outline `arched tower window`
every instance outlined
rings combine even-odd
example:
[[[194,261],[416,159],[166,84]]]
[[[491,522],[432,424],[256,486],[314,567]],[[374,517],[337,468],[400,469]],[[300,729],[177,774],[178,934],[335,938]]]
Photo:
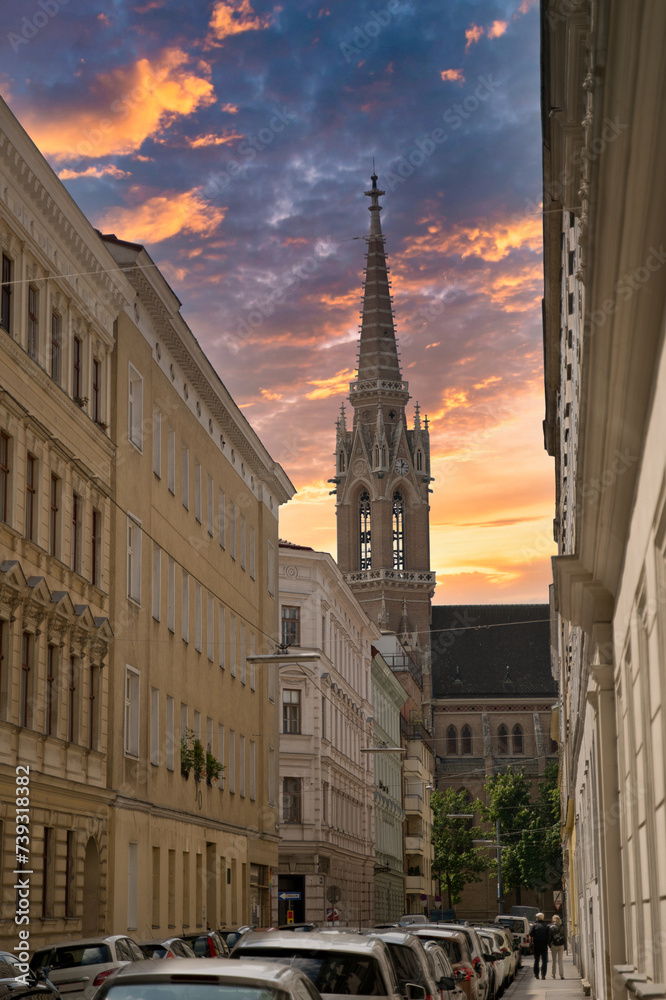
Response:
[[[405,568],[404,551],[404,501],[401,493],[396,491],[393,495],[392,517],[393,537],[393,568],[401,570]]]
[[[421,450],[418,450],[416,456],[416,470],[419,472],[423,471],[423,454]]]
[[[498,730],[498,755],[507,755],[509,751],[508,740],[508,730],[505,725],[501,725]]]
[[[359,500],[359,528],[360,550],[360,570],[371,570],[372,559],[371,544],[371,507],[369,494],[367,490],[361,493]]]
[[[447,755],[457,755],[458,751],[458,735],[455,726],[451,725],[447,730],[446,739]]]
[[[342,472],[346,471],[346,466],[345,453],[341,450],[339,454],[339,471]]]
[[[524,744],[523,731],[521,725],[515,725],[512,732],[512,751],[515,755],[524,753]]]
[[[461,735],[462,739],[462,754],[472,755],[472,733],[471,729],[468,725],[464,725]]]

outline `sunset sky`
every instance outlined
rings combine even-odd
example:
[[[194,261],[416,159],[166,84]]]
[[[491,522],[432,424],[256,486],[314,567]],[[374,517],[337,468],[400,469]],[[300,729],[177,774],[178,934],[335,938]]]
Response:
[[[430,418],[434,485],[431,513],[431,565],[438,575],[436,603],[547,602],[552,542],[554,468],[543,450],[541,199],[538,8],[535,0],[170,0],[28,0],[4,12],[0,92],[96,228],[145,245],[180,298],[187,321],[239,405],[299,493],[281,512],[280,537],[335,553],[335,507],[328,480],[334,473],[335,420],[354,374],[369,201],[365,197],[374,158],[379,179],[403,373],[415,401]]]

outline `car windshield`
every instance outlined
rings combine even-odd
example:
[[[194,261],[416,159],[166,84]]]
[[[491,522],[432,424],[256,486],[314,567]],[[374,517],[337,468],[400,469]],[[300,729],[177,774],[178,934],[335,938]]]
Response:
[[[236,956],[241,958],[256,957],[296,967],[305,973],[322,994],[345,994],[359,996],[386,996],[387,992],[380,969],[376,960],[373,956],[343,952],[308,950],[301,951],[296,949],[251,947],[239,949]]]
[[[289,1000],[289,995],[283,991],[267,987],[248,985],[244,983],[223,982],[202,980],[194,974],[188,977],[176,976],[169,982],[147,983],[121,983],[111,984],[105,996],[110,1000]]]
[[[34,969],[47,966],[52,970],[65,969],[75,967],[108,963],[113,961],[108,944],[91,944],[38,950],[30,961],[30,967]]]

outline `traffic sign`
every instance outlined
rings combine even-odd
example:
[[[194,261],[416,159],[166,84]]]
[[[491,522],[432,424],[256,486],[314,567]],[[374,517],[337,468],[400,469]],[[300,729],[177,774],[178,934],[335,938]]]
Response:
[[[563,892],[560,890],[558,890],[553,892],[554,905],[556,909],[560,909],[562,907],[563,897]]]
[[[290,909],[290,910],[287,911],[287,923],[290,924],[294,923],[294,911]]]
[[[326,916],[327,922],[332,922],[334,923],[339,921],[339,910],[335,907],[331,907],[327,909],[327,914]]]
[[[285,891],[277,893],[280,900],[301,900],[303,894],[299,891]]]

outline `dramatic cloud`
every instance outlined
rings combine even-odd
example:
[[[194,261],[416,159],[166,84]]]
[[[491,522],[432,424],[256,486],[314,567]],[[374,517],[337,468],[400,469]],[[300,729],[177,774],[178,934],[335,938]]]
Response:
[[[103,232],[113,232],[120,238],[131,242],[148,243],[157,243],[175,236],[180,233],[195,233],[205,237],[211,235],[224,220],[225,209],[212,209],[203,198],[200,190],[177,193],[166,193],[146,198],[146,193],[137,189],[130,189],[130,195],[136,203],[130,207],[115,208],[107,212],[96,223]]]
[[[210,31],[208,38],[209,43],[220,44],[228,37],[249,31],[263,30],[273,23],[273,14],[261,15],[255,14],[249,0],[218,0],[214,5],[209,25]]]
[[[479,41],[484,33],[484,28],[474,23],[470,28],[465,31],[466,45],[464,50],[468,51],[471,45]]]
[[[209,146],[216,146],[223,145],[242,140],[243,136],[233,131],[219,135],[211,134],[203,135],[189,140],[188,145],[193,149]]]
[[[318,387],[305,395],[307,399],[322,399],[332,396],[346,393],[349,387],[349,383],[354,379],[354,371],[350,369],[346,369],[338,372],[330,378],[326,379],[318,379],[312,380],[308,383]]]
[[[64,168],[58,171],[58,175],[61,180],[68,180],[89,177],[100,178],[105,176],[120,179],[132,176],[128,171],[124,171],[114,165],[110,164],[105,166],[92,166],[82,169],[74,169]]]
[[[453,81],[461,83],[461,84],[465,82],[465,78],[462,69],[447,69],[440,72],[442,81]]]
[[[495,20],[487,31],[487,37],[490,39],[501,37],[506,31],[508,26],[508,22],[499,20]]]

